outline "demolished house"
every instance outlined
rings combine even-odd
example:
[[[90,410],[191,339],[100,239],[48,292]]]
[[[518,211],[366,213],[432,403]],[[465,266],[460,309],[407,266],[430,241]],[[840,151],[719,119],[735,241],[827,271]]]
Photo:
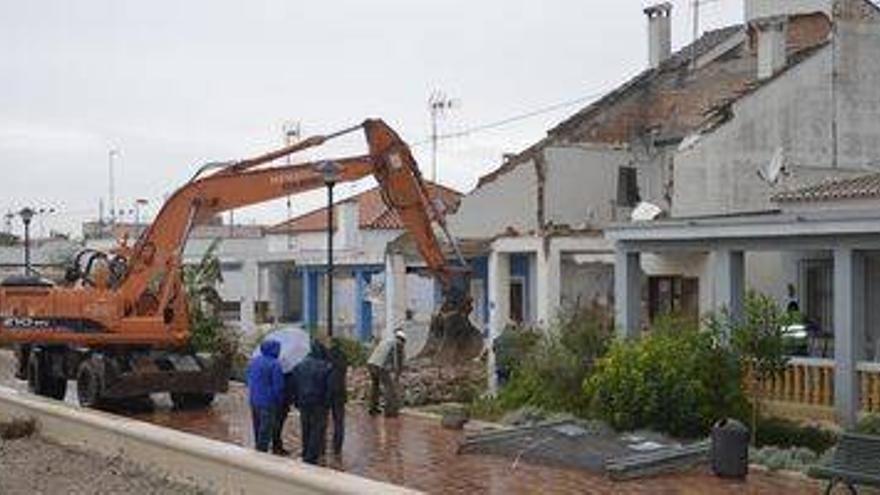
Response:
[[[487,331],[495,336],[511,321],[546,327],[566,305],[589,303],[615,306],[614,244],[603,235],[608,225],[659,218],[741,214],[774,208],[771,195],[831,176],[850,176],[880,165],[880,69],[877,7],[867,0],[746,0],[743,24],[704,33],[697,41],[673,54],[670,43],[671,4],[662,4],[644,10],[648,20],[650,66],[628,82],[547,132],[547,136],[479,180],[477,188],[464,197],[450,224],[457,238],[486,240]],[[711,252],[677,252],[673,250],[643,255],[617,264],[622,274],[639,283],[624,284],[619,275],[615,281],[631,293],[630,316],[618,314],[619,323],[647,322],[661,314],[673,312],[696,318],[718,306]],[[757,252],[745,262],[755,266],[755,286],[783,298],[787,282],[778,274],[777,255]]]

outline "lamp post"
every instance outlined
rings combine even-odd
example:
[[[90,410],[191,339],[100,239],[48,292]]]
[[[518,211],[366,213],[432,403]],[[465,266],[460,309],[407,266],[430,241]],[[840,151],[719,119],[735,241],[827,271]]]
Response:
[[[334,220],[333,203],[333,190],[335,185],[338,180],[338,170],[339,166],[336,162],[330,161],[325,161],[318,166],[319,170],[323,177],[324,182],[327,188],[328,198],[327,247],[327,257],[328,261],[327,276],[327,331],[328,337],[333,338],[333,282],[334,270],[333,247]]]
[[[19,215],[24,223],[24,242],[25,264],[25,276],[29,275],[31,271],[30,252],[30,224],[35,213],[34,209],[26,207],[19,211]]]

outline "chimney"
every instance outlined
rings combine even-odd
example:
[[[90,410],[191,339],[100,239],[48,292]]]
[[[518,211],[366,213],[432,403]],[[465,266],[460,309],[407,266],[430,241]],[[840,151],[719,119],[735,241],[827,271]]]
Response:
[[[666,2],[643,9],[648,18],[648,29],[649,59],[650,67],[656,69],[666,60],[671,56],[671,14],[673,6],[670,2]]]
[[[786,66],[787,60],[786,46],[787,42],[787,16],[775,16],[752,20],[756,36],[757,51],[758,79],[763,80],[771,77]]]

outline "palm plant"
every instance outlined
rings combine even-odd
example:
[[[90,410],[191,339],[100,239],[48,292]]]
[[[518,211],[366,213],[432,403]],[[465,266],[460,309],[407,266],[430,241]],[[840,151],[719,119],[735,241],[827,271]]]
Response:
[[[224,331],[223,324],[219,311],[222,301],[216,286],[223,281],[220,261],[216,254],[221,239],[215,239],[209,246],[197,264],[185,266],[182,274],[184,287],[187,295],[190,316],[191,344],[197,351],[226,353],[234,350],[229,348],[230,341]]]

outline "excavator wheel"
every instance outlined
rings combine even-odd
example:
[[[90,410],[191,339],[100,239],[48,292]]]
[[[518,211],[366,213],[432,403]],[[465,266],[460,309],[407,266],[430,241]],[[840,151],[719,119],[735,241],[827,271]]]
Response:
[[[204,409],[211,405],[214,399],[214,393],[180,393],[172,392],[170,396],[175,409],[181,410]]]
[[[27,369],[28,390],[34,394],[58,400],[63,400],[66,394],[67,384],[66,377],[62,377],[54,376],[51,371],[51,353],[38,349],[34,349],[29,354]]]
[[[77,375],[77,388],[79,404],[83,407],[94,408],[100,407],[104,401],[102,394],[103,384],[103,372],[93,360],[84,360],[79,367]]]

